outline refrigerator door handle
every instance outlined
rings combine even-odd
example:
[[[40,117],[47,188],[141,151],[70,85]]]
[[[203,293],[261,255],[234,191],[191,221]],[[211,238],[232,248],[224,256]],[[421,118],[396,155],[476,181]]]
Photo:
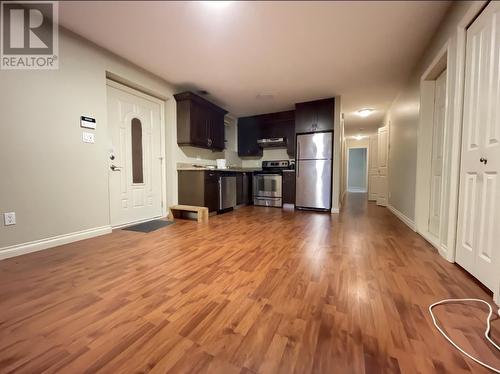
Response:
[[[296,156],[297,161],[300,161],[300,143],[301,142],[297,141],[297,158]],[[296,162],[296,167],[297,177],[301,176],[300,175],[300,173],[299,166],[300,162]]]

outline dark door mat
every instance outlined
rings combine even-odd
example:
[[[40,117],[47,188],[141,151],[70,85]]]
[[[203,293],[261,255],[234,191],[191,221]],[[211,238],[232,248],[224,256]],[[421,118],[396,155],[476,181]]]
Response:
[[[153,221],[150,221],[131,226],[124,228],[123,230],[139,232],[148,233],[156,230],[163,227],[170,225],[174,223],[173,221],[155,220],[151,220]]]

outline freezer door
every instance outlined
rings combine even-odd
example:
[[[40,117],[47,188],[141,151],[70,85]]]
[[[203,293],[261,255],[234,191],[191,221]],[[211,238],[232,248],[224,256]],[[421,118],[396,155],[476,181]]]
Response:
[[[315,133],[309,134],[297,135],[297,160],[320,159],[332,159],[332,132],[325,132],[323,133]]]
[[[296,208],[325,209],[331,209],[331,185],[332,179],[331,160],[298,160],[296,163]]]

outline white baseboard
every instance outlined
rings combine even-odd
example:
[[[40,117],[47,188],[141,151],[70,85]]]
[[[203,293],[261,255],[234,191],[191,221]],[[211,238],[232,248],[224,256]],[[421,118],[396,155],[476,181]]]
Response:
[[[404,223],[414,231],[416,231],[415,225],[414,221],[409,218],[405,215],[392,206],[391,205],[387,205],[388,209],[397,217]]]
[[[436,237],[431,234],[430,232],[426,231],[421,231],[417,229],[416,232],[425,239],[428,243],[432,245],[436,250],[441,251],[441,247],[439,243],[439,238]]]
[[[441,256],[449,262],[452,263],[456,262],[452,260],[451,260],[449,255],[447,246],[445,244],[441,244],[438,250]]]
[[[429,232],[427,231],[422,231],[416,228],[415,227],[415,231],[421,236],[438,251],[439,254],[446,260],[451,263],[454,263],[454,260],[449,257],[447,245],[445,244],[440,244],[439,241],[441,240]]]
[[[70,243],[106,234],[111,233],[111,226],[104,226],[61,235],[48,238],[1,248],[0,249],[0,260],[22,255]]]
[[[332,213],[338,214],[340,211],[340,209],[338,208],[332,208],[331,210],[331,214]]]

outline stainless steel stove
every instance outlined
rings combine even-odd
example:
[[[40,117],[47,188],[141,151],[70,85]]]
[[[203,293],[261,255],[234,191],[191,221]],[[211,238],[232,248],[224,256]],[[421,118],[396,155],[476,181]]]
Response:
[[[254,205],[261,206],[278,207],[282,207],[282,171],[291,168],[291,164],[289,160],[281,160],[277,161],[262,161],[262,171],[254,172],[253,179],[253,197]]]

